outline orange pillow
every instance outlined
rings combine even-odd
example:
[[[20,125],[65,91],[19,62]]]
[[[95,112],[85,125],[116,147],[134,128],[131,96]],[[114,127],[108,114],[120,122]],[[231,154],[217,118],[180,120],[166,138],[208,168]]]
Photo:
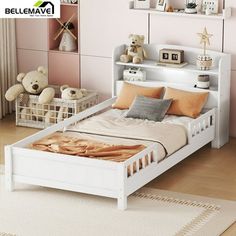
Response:
[[[118,97],[112,107],[114,108],[121,109],[129,109],[133,101],[137,95],[142,95],[147,97],[156,98],[160,98],[161,94],[162,96],[163,87],[158,87],[154,88],[150,87],[146,87],[135,85],[130,83],[124,82],[122,88]]]
[[[198,117],[207,100],[208,96],[208,92],[193,92],[176,89],[167,87],[163,99],[173,99],[172,103],[168,111],[167,110],[167,114],[183,116],[186,116],[194,118]]]

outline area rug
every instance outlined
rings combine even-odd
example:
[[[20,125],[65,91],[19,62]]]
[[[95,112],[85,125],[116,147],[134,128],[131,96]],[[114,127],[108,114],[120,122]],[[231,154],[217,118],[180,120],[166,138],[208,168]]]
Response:
[[[17,235],[7,234],[9,233],[4,233],[0,232],[0,236],[15,236]]]
[[[0,180],[0,232],[7,232],[17,236],[125,236],[188,236],[192,235],[199,236],[215,236],[219,235],[227,229],[236,219],[236,203],[234,202],[177,193],[147,188],[143,188],[138,191],[128,198],[128,209],[124,211],[117,210],[116,200],[107,198],[71,192],[33,186],[16,184],[16,191],[10,193],[5,191],[3,178],[1,175]]]

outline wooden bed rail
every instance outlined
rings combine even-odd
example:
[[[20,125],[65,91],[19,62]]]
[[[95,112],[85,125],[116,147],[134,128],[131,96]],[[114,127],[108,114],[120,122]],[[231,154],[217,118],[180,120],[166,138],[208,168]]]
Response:
[[[137,173],[154,162],[157,163],[158,161],[158,145],[155,143],[149,146],[142,151],[138,153],[124,162],[124,166],[126,175],[127,178],[131,177],[136,173]]]
[[[188,143],[192,143],[193,140],[196,136],[205,131],[208,129],[213,128],[215,131],[215,124],[216,110],[215,108],[208,111],[202,115],[197,119],[189,123],[188,128]]]

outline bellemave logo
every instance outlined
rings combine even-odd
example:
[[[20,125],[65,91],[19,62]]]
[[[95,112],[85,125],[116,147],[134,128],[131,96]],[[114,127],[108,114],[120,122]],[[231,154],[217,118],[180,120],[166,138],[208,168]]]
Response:
[[[22,1],[15,2],[15,5],[6,3],[5,5],[9,5],[4,7],[4,14],[5,18],[31,18],[33,17],[42,18],[46,17],[51,18],[56,18],[60,17],[60,0],[42,1],[40,0],[36,2],[32,2],[32,0],[27,0],[27,5],[25,1],[26,0]],[[2,17],[2,12],[0,12],[0,17]],[[30,1],[30,5],[28,4]],[[12,1],[7,1],[10,2]]]

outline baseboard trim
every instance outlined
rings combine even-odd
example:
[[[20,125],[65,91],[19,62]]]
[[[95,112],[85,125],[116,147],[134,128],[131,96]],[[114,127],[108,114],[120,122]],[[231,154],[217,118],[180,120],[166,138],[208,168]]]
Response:
[[[4,174],[5,170],[5,169],[3,164],[0,164],[0,174]]]

